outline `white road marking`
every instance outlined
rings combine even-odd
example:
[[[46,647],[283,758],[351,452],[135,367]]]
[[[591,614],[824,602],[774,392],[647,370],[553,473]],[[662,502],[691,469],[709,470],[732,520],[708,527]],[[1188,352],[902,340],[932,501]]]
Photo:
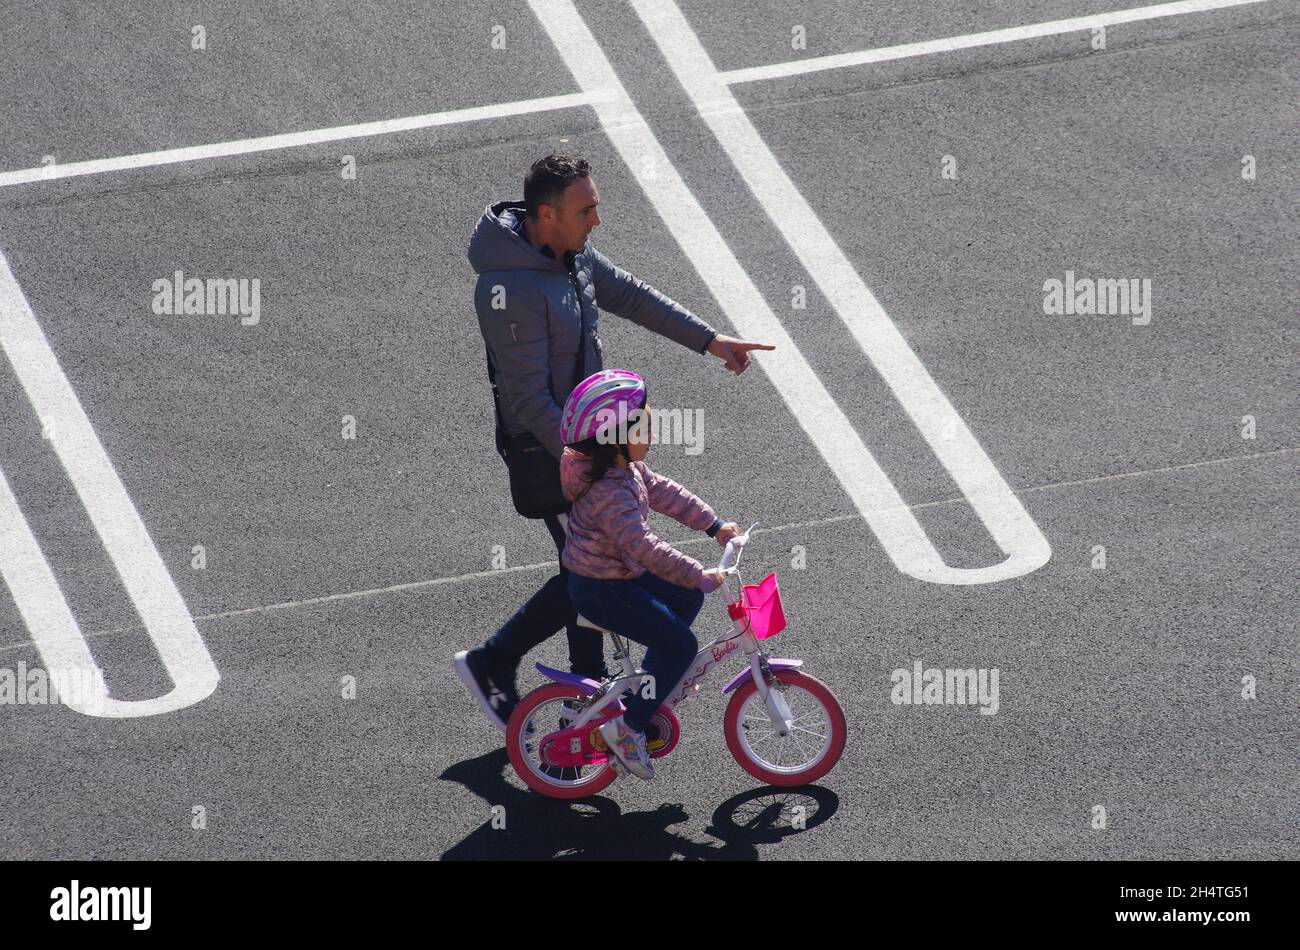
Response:
[[[200,615],[193,619],[201,622],[330,604],[498,577],[509,574],[558,569],[558,561],[551,560],[434,578],[384,587],[359,590]],[[1069,480],[1019,488],[1020,493],[1042,492],[1057,489],[1190,470],[1287,454],[1300,454],[1300,448],[1290,448],[1141,470]],[[824,528],[861,520],[861,514],[848,514],[754,529],[755,535]],[[909,505],[911,510],[962,504],[968,502],[962,495]],[[84,635],[88,638],[135,632],[142,629],[139,624],[95,631]],[[671,542],[675,547],[684,548],[702,545],[718,546],[709,538],[691,537]],[[30,647],[30,640],[0,645],[0,653],[20,651]]]
[[[510,116],[590,105],[601,100],[605,93],[599,89],[588,92],[545,97],[358,124],[164,150],[103,159],[48,165],[18,171],[0,172],[0,187],[139,168],[276,150]]]
[[[1171,2],[996,30],[855,52],[816,57],[797,61],[736,69],[718,73],[717,80],[729,85],[764,80],[769,80],[833,69],[895,60],[1093,29],[1146,20],[1260,3],[1269,0],[1184,0]]]
[[[0,187],[294,147],[530,113],[590,105],[616,97],[622,88],[616,89],[594,89],[578,93],[487,105],[424,115],[172,149],[101,159],[49,165],[0,173]],[[1184,0],[1174,2],[947,38],[716,73],[722,84],[735,84],[976,47],[1150,19],[1264,2],[1269,0]]]
[[[164,565],[59,366],[7,264],[0,253],[0,341],[39,414],[71,428],[55,440],[56,449],[176,686],[168,695],[151,700],[126,703],[103,697],[104,716],[150,715],[190,705],[213,692],[220,678]],[[730,260],[726,275],[716,280],[701,272],[716,297],[728,291],[741,293],[727,313],[742,332],[777,340],[786,353],[783,398],[812,396],[820,408],[833,407],[835,429],[849,425],[783,330],[761,299],[752,319],[736,320],[736,306],[753,305],[757,292],[673,168],[580,18],[568,3],[534,0],[530,3],[543,23],[578,25],[581,34],[571,43],[547,27],[561,52],[598,54],[590,69],[566,55],[575,78],[603,74],[613,81],[608,89],[589,86],[584,92],[389,120],[0,173],[0,187],[158,165],[258,152],[582,105],[593,105],[630,168],[637,170],[634,147],[645,142],[670,171],[671,181],[659,196],[681,201],[693,219],[679,230],[665,217],[677,240],[711,234],[710,253],[725,252],[706,264]],[[98,669],[7,482],[0,471],[0,569],[33,633],[33,638],[49,670],[84,668]],[[709,65],[713,85],[726,85],[1032,38],[1135,21],[1257,3],[1266,0],[1189,0],[924,42],[719,73]],[[210,615],[214,618],[368,595],[503,573],[493,571]],[[906,506],[889,484],[893,505],[869,507],[879,520],[890,512],[954,503],[971,497]],[[701,115],[739,114],[739,107],[730,96],[708,101]],[[866,481],[886,478],[854,433],[851,454],[860,451],[869,462]],[[1058,484],[1076,484],[1143,473],[1126,473]],[[642,2],[641,15],[663,13]],[[773,376],[768,355],[757,360]],[[674,210],[670,201],[655,207],[662,213]],[[130,563],[129,554],[139,554],[142,563]],[[555,563],[511,568],[522,571]],[[129,556],[125,566],[114,553]]]
[[[453,124],[589,105],[610,101],[622,93],[621,85],[616,89],[593,88],[580,93],[551,96],[372,122],[69,163],[54,164],[0,173],[0,187],[274,150]],[[735,84],[976,47],[1150,19],[1264,2],[1269,0],[1186,0],[947,38],[716,73],[722,84]]]
[[[838,405],[833,400],[694,197],[631,100],[571,0],[529,0],[532,7],[581,89],[617,89],[619,98],[594,106],[605,132],[718,303],[743,337],[776,344],[775,352],[757,354],[755,358],[900,571],[923,581],[951,584],[988,583],[1019,576],[1041,567],[1050,558],[1050,545],[779,166],[716,73],[701,45],[675,7],[667,3],[633,3],[661,50],[672,41],[682,45],[666,54],[702,113],[725,108],[728,120],[712,115],[714,133],[809,271],[813,275],[973,506],[1007,559],[993,566],[969,569],[948,567]],[[740,141],[726,141],[725,130],[733,130]],[[945,427],[953,436],[940,443]]]
[[[109,698],[100,675],[98,694],[81,696],[71,707],[87,715],[120,718],[155,715],[189,706],[213,693],[220,676],[173,581],[54,354],[4,256],[0,252],[0,342],[38,417],[51,424],[52,445],[150,636],[174,685],[169,693],[149,700],[123,701]],[[0,570],[48,671],[95,671],[99,669],[7,481],[0,472]]]

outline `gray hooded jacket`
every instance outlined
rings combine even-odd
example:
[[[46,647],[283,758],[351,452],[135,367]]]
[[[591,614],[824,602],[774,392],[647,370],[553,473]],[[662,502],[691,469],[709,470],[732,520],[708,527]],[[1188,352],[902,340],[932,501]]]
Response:
[[[473,231],[467,256],[478,277],[475,289],[475,306],[481,331],[495,366],[503,421],[508,438],[529,430],[559,460],[564,447],[559,432],[562,407],[574,385],[583,317],[586,313],[585,375],[603,369],[601,344],[597,332],[598,306],[699,352],[704,352],[716,331],[689,311],[609,261],[590,242],[576,255],[566,251],[564,262],[530,244],[522,233],[526,207],[523,202],[501,201],[488,206]]]

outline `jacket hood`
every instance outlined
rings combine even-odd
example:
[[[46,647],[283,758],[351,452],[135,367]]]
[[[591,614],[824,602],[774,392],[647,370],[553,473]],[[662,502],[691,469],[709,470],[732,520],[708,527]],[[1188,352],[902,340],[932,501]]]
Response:
[[[587,479],[591,468],[594,463],[590,457],[566,446],[563,451],[560,462],[561,487],[565,498],[571,502],[586,489],[588,483]],[[609,469],[606,476],[629,477],[631,472],[616,466]]]
[[[468,249],[468,259],[474,271],[479,274],[489,271],[523,269],[548,270],[564,270],[564,262],[547,256],[528,242],[519,230],[526,215],[526,204],[521,201],[499,201],[488,206],[479,220],[471,237]]]

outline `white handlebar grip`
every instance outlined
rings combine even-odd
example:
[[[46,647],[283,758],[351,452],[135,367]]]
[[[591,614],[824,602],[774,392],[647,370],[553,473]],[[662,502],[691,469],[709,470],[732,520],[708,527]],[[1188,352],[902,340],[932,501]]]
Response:
[[[727,543],[719,566],[720,570],[726,570],[734,566],[739,557],[740,552],[748,542],[751,532],[758,525],[757,521],[745,532],[730,539]]]

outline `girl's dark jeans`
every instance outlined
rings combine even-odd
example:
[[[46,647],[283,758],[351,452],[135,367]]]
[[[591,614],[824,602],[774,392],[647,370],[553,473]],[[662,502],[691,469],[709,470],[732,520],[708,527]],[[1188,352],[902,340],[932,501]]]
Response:
[[[690,627],[702,607],[705,595],[701,590],[684,587],[667,581],[647,571],[639,577],[627,580],[608,580],[591,578],[568,572],[569,598],[577,612],[592,621],[648,648],[641,669],[654,676],[653,696],[644,695],[647,691],[637,687],[634,697],[627,701],[624,722],[629,729],[643,731],[660,705],[683,678],[698,652],[698,643]]]

